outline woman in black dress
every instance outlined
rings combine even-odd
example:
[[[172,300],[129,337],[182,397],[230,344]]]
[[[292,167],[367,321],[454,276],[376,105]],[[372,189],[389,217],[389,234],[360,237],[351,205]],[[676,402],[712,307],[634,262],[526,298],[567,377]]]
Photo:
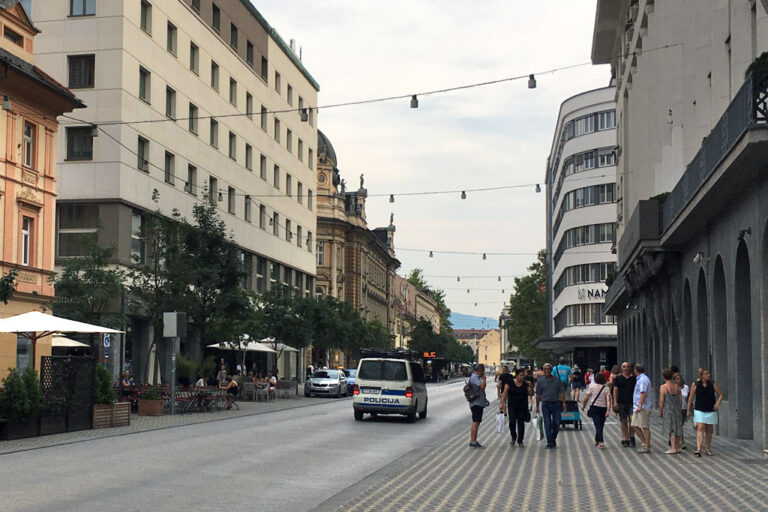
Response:
[[[509,415],[509,425],[511,436],[510,446],[514,447],[516,442],[518,447],[524,447],[525,422],[530,421],[530,412],[528,408],[528,398],[534,394],[534,389],[529,382],[525,380],[523,372],[518,371],[513,380],[505,384],[500,403],[501,410]]]

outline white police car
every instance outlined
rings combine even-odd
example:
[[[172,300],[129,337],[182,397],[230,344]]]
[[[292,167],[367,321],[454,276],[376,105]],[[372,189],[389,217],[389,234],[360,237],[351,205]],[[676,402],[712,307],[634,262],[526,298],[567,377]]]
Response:
[[[378,414],[398,414],[405,415],[409,422],[415,422],[417,413],[421,419],[426,418],[428,401],[424,371],[419,363],[400,359],[376,358],[363,358],[359,363],[353,393],[353,406],[355,420],[361,421],[366,412],[374,416]]]

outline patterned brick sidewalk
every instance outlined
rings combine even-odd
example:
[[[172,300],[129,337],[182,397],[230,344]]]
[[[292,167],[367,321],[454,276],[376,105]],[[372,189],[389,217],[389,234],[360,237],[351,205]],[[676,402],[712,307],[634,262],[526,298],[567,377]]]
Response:
[[[323,398],[307,398],[299,396],[294,399],[280,399],[269,402],[239,402],[240,409],[222,410],[206,413],[192,413],[172,416],[167,414],[157,417],[139,416],[135,414],[131,414],[131,422],[130,426],[102,429],[93,429],[7,441],[0,441],[0,455],[17,452],[111,437],[134,434],[147,431],[164,429],[200,423],[225,420],[238,417],[255,415],[301,407],[324,404],[337,399]]]
[[[768,462],[747,444],[714,438],[712,448],[715,456],[693,457],[695,438],[690,424],[686,425],[688,449],[677,455],[663,454],[668,448],[657,417],[652,426],[652,454],[639,454],[620,445],[620,430],[616,419],[605,427],[606,449],[598,450],[594,445],[594,429],[590,419],[585,419],[582,432],[570,427],[559,435],[557,450],[545,450],[543,442],[534,441],[529,423],[525,448],[513,448],[508,445],[509,436],[495,433],[495,410],[493,404],[487,411],[478,439],[487,447],[481,450],[468,448],[469,412],[466,424],[451,430],[431,447],[418,450],[363,480],[348,490],[320,505],[316,510],[409,511],[458,510],[546,510],[553,511],[579,509],[610,511],[615,510],[727,510],[752,511],[765,510],[768,502]]]

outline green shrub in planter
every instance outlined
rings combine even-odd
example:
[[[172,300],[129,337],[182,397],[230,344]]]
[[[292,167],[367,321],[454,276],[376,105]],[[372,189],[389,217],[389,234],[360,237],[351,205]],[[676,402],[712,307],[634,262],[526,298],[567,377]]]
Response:
[[[30,417],[30,402],[26,390],[24,379],[20,373],[14,368],[9,368],[9,373],[7,377],[3,379],[3,385],[5,390],[0,400],[0,417],[11,420],[18,420]]]
[[[35,417],[39,415],[42,409],[44,396],[42,387],[38,373],[34,368],[29,367],[23,371],[22,375],[29,404],[29,410],[28,417]]]
[[[140,400],[153,400],[157,401],[162,400],[161,396],[158,394],[155,388],[148,388],[147,390],[142,392],[140,396]]]
[[[104,367],[97,364],[95,374],[95,403],[102,405],[109,405],[114,403],[116,394],[112,382],[112,378],[108,370]]]

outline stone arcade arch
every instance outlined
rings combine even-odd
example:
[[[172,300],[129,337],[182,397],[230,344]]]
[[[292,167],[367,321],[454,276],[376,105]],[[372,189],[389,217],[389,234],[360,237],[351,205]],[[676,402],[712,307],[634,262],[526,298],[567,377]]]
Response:
[[[709,319],[708,302],[706,278],[703,269],[699,270],[696,298],[696,324],[697,334],[693,361],[696,368],[710,368],[709,339]]]
[[[692,301],[689,281],[686,279],[684,284],[683,299],[683,320],[681,346],[681,372],[682,370],[687,381],[694,378],[693,347]]]
[[[753,400],[755,396],[755,384],[753,380],[753,363],[751,299],[751,278],[749,254],[745,243],[741,241],[738,246],[736,259],[735,270],[734,296],[736,333],[736,373],[739,378],[735,380],[736,390],[736,433],[739,438],[746,439],[753,439]]]
[[[728,320],[727,309],[728,307],[724,268],[722,258],[718,255],[715,264],[713,280],[712,300],[713,304],[713,323],[712,344],[714,356],[712,372],[714,376],[718,379],[719,386],[726,400],[728,399],[728,382],[729,378],[728,365],[728,343],[727,328]]]

